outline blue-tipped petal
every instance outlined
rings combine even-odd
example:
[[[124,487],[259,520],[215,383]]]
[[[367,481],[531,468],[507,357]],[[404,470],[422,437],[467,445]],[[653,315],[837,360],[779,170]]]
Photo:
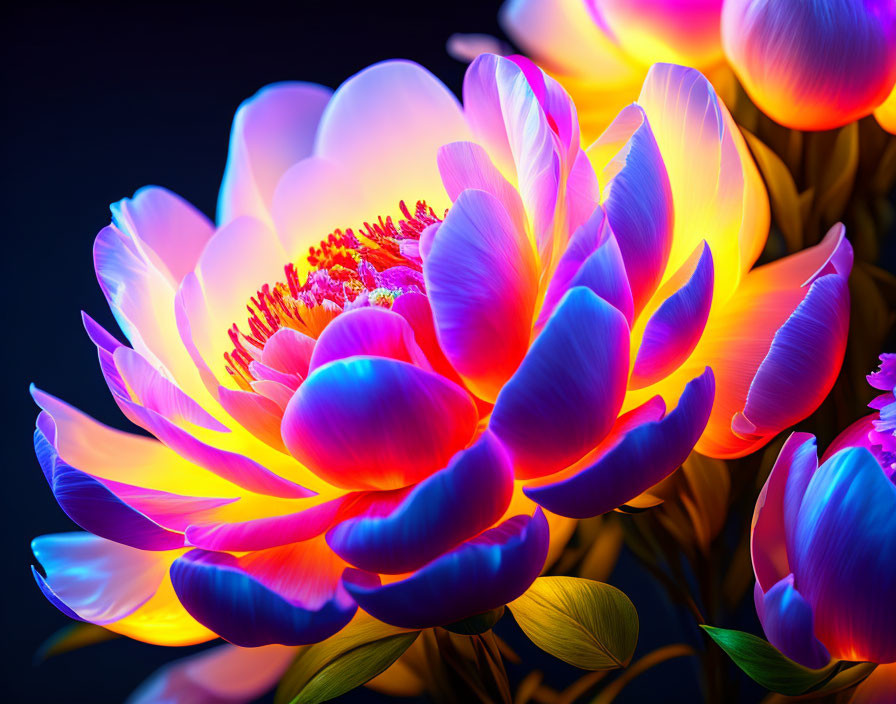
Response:
[[[502,516],[509,503],[513,487],[513,476],[509,458],[498,440],[487,431],[474,446],[457,454],[448,466],[420,483],[394,510],[383,516],[363,516],[344,521],[328,531],[327,541],[334,551],[354,566],[367,571],[386,574],[398,574],[415,570],[492,525]]]
[[[404,628],[425,628],[448,624],[501,606],[521,595],[540,573],[547,555],[549,536],[548,522],[539,508],[532,517],[516,516],[470,540],[425,566],[406,579],[383,585],[372,582],[369,574],[355,570],[347,570],[343,577],[345,587],[362,609],[382,621]]]
[[[239,558],[229,554],[192,550],[176,560],[171,566],[171,580],[179,600],[195,619],[233,644],[245,647],[253,647],[271,644],[298,645],[318,642],[337,632],[349,622],[357,609],[339,582],[339,572],[344,564],[331,556],[322,540],[318,539],[252,553]]]
[[[813,631],[813,615],[811,606],[795,588],[793,575],[792,573],[775,584],[767,593],[763,594],[757,581],[754,591],[754,600],[759,618],[769,642],[789,658],[809,668],[818,669],[826,665],[830,659],[828,651],[816,638]]]
[[[153,596],[164,577],[170,557],[160,553],[136,549],[86,533],[73,532],[40,536],[32,541],[32,551],[46,572],[46,578],[32,567],[33,573],[40,589],[53,604],[69,617],[101,625],[117,621],[135,611]]]
[[[629,328],[622,313],[587,288],[577,286],[565,295],[519,367],[497,397],[489,426],[510,451],[518,479],[547,475],[570,465],[596,446],[612,428],[624,398],[629,366]]]
[[[586,518],[607,512],[625,503],[645,491],[670,474],[684,462],[706,425],[712,406],[715,385],[711,370],[707,368],[704,373],[688,382],[675,409],[660,420],[645,423],[628,432],[618,443],[608,450],[593,464],[570,477],[552,484],[525,488],[524,493],[530,498],[554,513],[574,518]]]

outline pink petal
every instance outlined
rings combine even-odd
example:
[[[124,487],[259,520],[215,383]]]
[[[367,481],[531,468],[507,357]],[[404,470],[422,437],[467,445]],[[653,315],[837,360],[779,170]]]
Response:
[[[401,361],[377,357],[355,357],[326,364],[310,375],[290,401],[283,419],[283,440],[292,454],[318,476],[336,486],[347,489],[395,489],[417,482],[444,466],[454,453],[465,446],[472,436],[477,422],[476,408],[465,391],[442,377]]]
[[[449,205],[444,193],[436,164],[437,150],[444,144],[469,138],[459,103],[443,84],[425,69],[411,62],[394,60],[370,66],[348,80],[338,88],[322,117],[315,147],[316,155],[333,161],[350,171],[363,186],[367,199],[381,209],[396,209],[400,200],[412,202],[423,199],[438,212]],[[382,210],[367,217],[389,213]]]
[[[437,232],[424,266],[424,277],[440,343],[445,354],[476,395],[487,400],[493,400],[504,382],[516,369],[528,348],[537,283],[534,253],[525,233],[517,232],[499,200],[484,191],[470,190],[462,193]]]
[[[157,269],[168,276],[174,287],[194,268],[203,248],[214,232],[213,224],[192,205],[166,189],[154,186],[141,188],[131,199],[124,199],[113,205],[112,210],[115,225],[122,231],[141,243],[141,250]]]
[[[126,704],[157,704],[162,701],[168,704],[248,704],[272,689],[295,657],[297,651],[295,647],[271,645],[254,648],[241,648],[228,643],[171,662],[155,672],[128,699]]]
[[[309,367],[309,373],[331,361],[359,355],[385,357],[418,365],[425,369],[430,369],[425,356],[414,340],[414,333],[407,321],[397,313],[379,307],[367,307],[348,311],[338,316],[326,327],[315,345]]]
[[[311,153],[320,117],[331,96],[330,89],[315,84],[295,82],[284,82],[266,86],[241,104],[234,118],[230,141],[228,159],[218,201],[217,221],[221,226],[242,215],[249,215],[265,221],[269,219],[269,211],[275,187],[288,168]]]

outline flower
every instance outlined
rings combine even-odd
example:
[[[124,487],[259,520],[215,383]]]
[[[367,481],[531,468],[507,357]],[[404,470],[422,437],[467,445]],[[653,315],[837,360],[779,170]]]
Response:
[[[215,225],[171,192],[152,186],[113,206],[113,223],[98,234],[93,253],[100,284],[130,347],[84,316],[108,386],[125,416],[153,437],[112,430],[45,392],[33,390],[40,408],[34,442],[41,465],[62,509],[87,532],[38,537],[33,548],[47,575],[34,572],[43,593],[66,614],[148,642],[175,645],[223,638],[241,647],[319,642],[344,627],[359,609],[396,627],[415,629],[447,624],[501,606],[527,589],[578,517],[598,515],[630,500],[678,468],[695,444],[717,454],[742,455],[813,410],[830,387],[842,359],[851,251],[839,227],[820,246],[750,272],[768,230],[768,201],[743,141],[706,80],[690,68],[658,65],[648,76],[641,96],[586,153],[580,146],[575,108],[561,87],[529,62],[486,55],[473,62],[465,78],[463,108],[434,77],[416,64],[393,60],[364,69],[334,92],[306,83],[275,84],[243,103],[236,115]],[[722,382],[715,402],[712,363]]]
[[[896,379],[896,355],[881,355],[881,370],[868,377],[871,385],[886,392],[869,405],[879,410],[855,422],[835,439],[818,465],[815,436],[796,432],[788,438],[757,501],[752,528],[752,558],[757,581],[754,593],[757,611],[769,641],[790,658],[811,668],[824,666],[831,657],[844,660],[889,663],[896,661],[896,605],[892,597],[896,584],[896,414],[893,390]]]
[[[637,96],[640,84],[651,63],[672,62],[694,66],[710,76],[722,95],[733,97],[726,59],[755,103],[774,120],[796,129],[819,130],[842,126],[873,112],[896,84],[896,9],[889,0],[838,0],[834,2],[792,2],[788,0],[560,0],[508,0],[501,9],[502,25],[510,37],[571,92],[579,109],[584,131],[595,136],[611,121],[617,111]]]
[[[779,123],[795,129],[820,130],[839,127],[869,114],[884,101],[896,82],[896,6],[889,0],[829,0],[825,2],[790,2],[786,0],[726,0],[722,14],[722,35],[727,57],[751,98],[767,114]]]

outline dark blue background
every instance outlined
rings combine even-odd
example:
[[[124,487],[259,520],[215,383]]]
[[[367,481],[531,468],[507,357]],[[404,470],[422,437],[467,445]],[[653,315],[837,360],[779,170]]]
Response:
[[[32,3],[2,10],[0,47],[3,85],[2,283],[5,416],[3,420],[3,667],[2,700],[10,702],[118,702],[163,662],[202,648],[172,650],[119,639],[32,665],[32,657],[41,642],[68,621],[41,597],[29,573],[31,537],[75,528],[54,502],[32,454],[31,437],[36,410],[26,390],[31,381],[110,425],[126,427],[101,378],[94,348],[81,329],[79,310],[85,310],[111,330],[115,326],[94,278],[90,248],[96,232],[109,221],[108,205],[147,184],[165,185],[212,215],[225,158],[231,118],[238,104],[268,82],[296,78],[334,86],[367,64],[392,57],[414,58],[459,92],[464,66],[445,55],[445,40],[454,31],[500,32],[496,20],[498,3],[476,1],[347,3],[334,1],[295,3],[288,12],[262,3],[125,3],[118,5]],[[642,625],[638,655],[670,642],[702,643],[687,614],[672,606],[626,552],[611,580],[629,594],[638,608]],[[616,701],[694,702],[700,700],[695,659],[678,659],[657,667],[630,685]],[[544,669],[552,686],[561,687],[578,674],[522,641],[511,619],[506,616],[500,632],[513,642],[528,663]],[[346,700],[380,701],[364,689]],[[759,690],[745,685],[744,701],[758,701]],[[756,628],[751,609],[746,608],[744,627]],[[511,677],[517,679],[526,671],[511,667]]]

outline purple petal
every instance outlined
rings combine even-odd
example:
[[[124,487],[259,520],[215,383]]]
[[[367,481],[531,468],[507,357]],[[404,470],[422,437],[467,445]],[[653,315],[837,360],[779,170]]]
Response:
[[[61,461],[46,434],[39,428],[34,433],[35,450],[51,489],[61,508],[79,526],[103,538],[144,550],[167,550],[183,547],[183,537],[180,533],[166,529],[126,503],[97,479]]]
[[[607,450],[597,461],[575,475],[552,484],[524,489],[526,495],[552,512],[574,518],[586,518],[612,510],[645,491],[669,475],[684,462],[705,427],[712,405],[714,394],[714,377],[708,367],[705,372],[687,384],[675,409],[660,420],[645,422],[626,433],[619,442]]]
[[[425,628],[448,624],[501,606],[521,595],[540,573],[547,554],[549,533],[547,521],[541,511],[537,510],[534,516],[516,516],[468,541],[425,566],[406,579],[383,585],[372,583],[368,574],[348,569],[342,579],[346,588],[361,608],[382,621],[404,628]]]
[[[691,258],[672,278],[676,280],[691,272],[687,281],[664,300],[646,323],[630,381],[630,388],[643,388],[664,378],[677,368],[690,356],[700,339],[708,318],[713,298],[713,264],[711,251],[704,241]]]
[[[609,226],[603,209],[598,206],[584,224],[575,231],[551,278],[537,324],[540,328],[547,321],[559,301],[568,290],[577,286],[585,286],[622,312],[630,326],[633,319],[633,303],[631,290],[618,244]]]
[[[817,467],[817,451],[815,437],[807,433],[792,433],[783,445],[770,474],[759,495],[754,511],[751,530],[751,556],[757,581],[763,591],[767,591],[792,571],[788,556],[788,530],[786,526],[796,517],[802,497],[802,491],[798,491],[798,487],[805,491],[805,483],[799,478],[814,473]],[[796,466],[794,486],[789,485],[790,474]]]
[[[513,473],[504,448],[488,431],[472,447],[457,454],[446,468],[429,477],[415,487],[411,493],[387,515],[355,518],[339,523],[327,533],[327,542],[335,552],[352,565],[371,572],[394,574],[409,572],[420,567],[494,524],[504,513],[509,503],[513,487]]]
[[[807,295],[775,335],[768,352],[757,370],[749,389],[743,411],[733,417],[731,428],[738,436],[748,439],[766,439],[811,413],[827,395],[840,369],[844,353],[849,319],[849,292],[845,274],[825,274],[813,283]]]
[[[660,151],[642,108],[632,105],[624,109],[617,119],[588,151],[590,155],[596,150],[609,152],[600,159],[608,162],[601,177],[601,184],[608,180],[604,204],[609,222],[616,237],[626,265],[636,312],[640,312],[659,284],[667,263],[671,248],[674,216],[670,183]]]
[[[357,609],[338,581],[340,562],[332,557],[322,539],[251,553],[240,558],[228,554],[193,550],[174,561],[171,568],[171,580],[180,602],[196,620],[235,645],[253,647],[271,644],[298,645],[319,642],[346,626]]]
[[[831,659],[827,650],[814,635],[812,608],[795,587],[793,575],[790,574],[775,584],[767,593],[763,594],[758,582],[754,591],[754,599],[758,615],[764,631],[770,643],[789,658],[809,668],[816,669],[824,667]]]
[[[517,478],[528,478],[550,474],[573,463],[598,444],[611,429],[624,398],[629,366],[629,331],[624,316],[608,303],[586,288],[578,286],[567,293],[532,346],[519,368],[498,395],[489,426],[509,449],[514,462]]]

